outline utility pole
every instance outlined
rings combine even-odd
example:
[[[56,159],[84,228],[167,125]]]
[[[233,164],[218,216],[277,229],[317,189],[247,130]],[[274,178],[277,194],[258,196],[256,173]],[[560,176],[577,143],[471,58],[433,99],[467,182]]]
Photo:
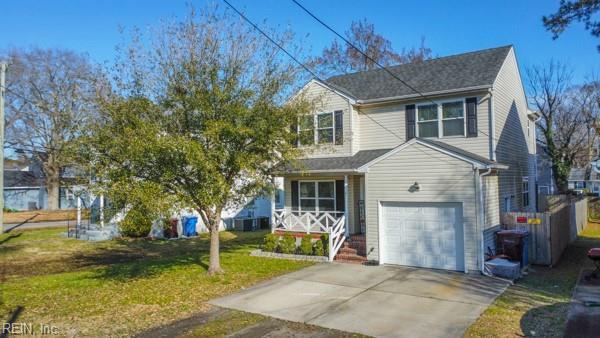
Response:
[[[2,147],[0,158],[0,204],[2,207],[4,209],[4,168],[4,108],[5,84],[5,80],[7,64],[4,62],[0,61],[0,144]],[[0,214],[0,234],[4,232],[4,221],[3,216],[4,210]]]

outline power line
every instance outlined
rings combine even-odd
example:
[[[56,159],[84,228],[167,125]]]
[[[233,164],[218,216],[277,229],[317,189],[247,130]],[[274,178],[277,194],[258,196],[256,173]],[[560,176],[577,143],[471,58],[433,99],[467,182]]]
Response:
[[[321,82],[327,84],[327,82],[322,79],[314,72],[296,58],[290,53],[282,46],[276,42],[266,33],[262,30],[253,22],[244,15],[236,8],[230,3],[226,0],[223,0],[225,3],[249,24],[253,27],[261,34],[281,50],[295,62],[298,64],[309,73],[316,79]],[[374,119],[366,113],[362,115],[364,115],[372,121],[397,138],[402,142],[407,141],[401,137],[393,131],[383,125]],[[326,89],[337,95],[335,91],[327,86],[326,85]],[[452,165],[457,165],[454,163],[452,163],[445,158],[444,161]],[[416,148],[419,151],[426,155],[427,155],[423,150]]]
[[[409,84],[404,80],[392,72],[387,68],[371,57],[352,43],[347,39],[320,19],[296,0],[292,0],[294,3],[309,15],[325,27],[362,55],[370,61],[386,72],[391,76],[416,93],[423,98],[428,100],[437,105],[437,103],[432,100],[414,87]]]
[[[293,2],[305,12],[326,28],[333,33],[351,47],[370,61],[386,72],[395,79],[399,81],[404,85],[417,94],[421,97],[429,101],[437,106],[439,104],[433,100],[429,97],[421,92],[404,80],[374,59],[367,54],[334,29],[319,18],[296,0],[290,0]],[[478,128],[478,131],[486,136],[490,137],[488,134]]]

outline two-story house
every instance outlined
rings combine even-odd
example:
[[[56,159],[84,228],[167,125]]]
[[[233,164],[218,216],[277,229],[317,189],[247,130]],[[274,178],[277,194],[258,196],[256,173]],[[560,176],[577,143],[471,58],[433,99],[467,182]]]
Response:
[[[406,82],[408,86],[381,69],[331,77],[323,82],[312,79],[300,92],[321,102],[318,111],[301,119],[295,129],[299,136],[298,146],[306,151],[306,157],[285,167],[277,174],[284,178],[285,208],[274,212],[274,232],[331,233],[331,253],[342,258],[358,260],[356,256],[383,264],[392,264],[464,271],[481,271],[484,259],[486,230],[499,226],[501,210],[531,209],[534,201],[534,181],[535,143],[534,122],[529,118],[526,99],[513,46],[506,46],[387,68]]]

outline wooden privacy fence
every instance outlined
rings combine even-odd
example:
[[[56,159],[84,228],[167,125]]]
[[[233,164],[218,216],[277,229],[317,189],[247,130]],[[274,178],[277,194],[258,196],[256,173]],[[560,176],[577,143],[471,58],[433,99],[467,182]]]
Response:
[[[556,206],[549,211],[536,213],[530,212],[510,212],[501,214],[503,229],[525,229],[529,231],[529,262],[533,264],[546,265],[552,266],[558,262],[564,250],[577,236],[584,227],[587,221],[587,200],[583,199],[569,203],[562,203]]]

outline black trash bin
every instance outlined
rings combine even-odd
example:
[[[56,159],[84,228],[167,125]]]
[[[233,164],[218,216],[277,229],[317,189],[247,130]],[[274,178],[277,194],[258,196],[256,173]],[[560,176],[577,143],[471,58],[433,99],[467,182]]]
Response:
[[[497,252],[505,255],[509,257],[509,260],[520,262],[521,267],[528,266],[528,238],[529,232],[526,230],[516,229],[514,230],[503,230],[496,233],[497,245]]]

